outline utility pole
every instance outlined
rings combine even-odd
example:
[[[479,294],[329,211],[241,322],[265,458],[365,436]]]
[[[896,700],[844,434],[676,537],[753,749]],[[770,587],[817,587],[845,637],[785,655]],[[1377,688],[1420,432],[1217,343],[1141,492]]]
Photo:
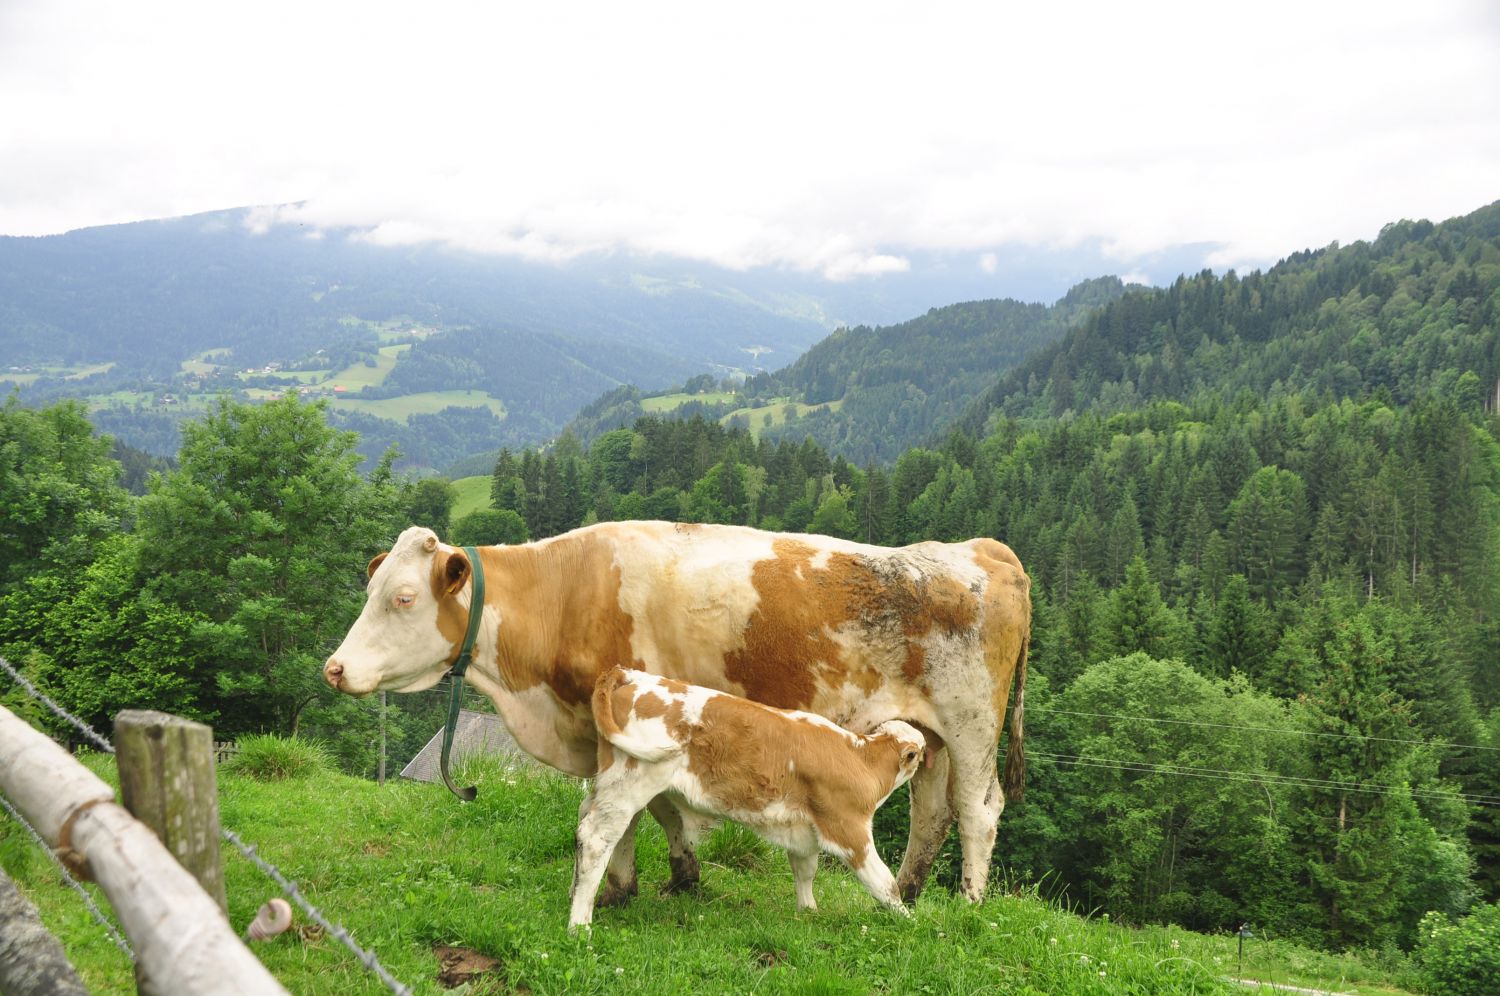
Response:
[[[387,756],[387,743],[386,714],[387,694],[385,690],[380,692],[380,745],[378,775],[378,785],[384,786],[386,778]]]

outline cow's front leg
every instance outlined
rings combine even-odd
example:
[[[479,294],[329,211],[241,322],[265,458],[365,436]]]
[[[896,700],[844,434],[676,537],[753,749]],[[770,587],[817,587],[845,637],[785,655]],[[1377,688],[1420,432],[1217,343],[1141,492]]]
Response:
[[[700,882],[700,867],[694,850],[701,833],[714,822],[679,806],[665,795],[659,795],[650,801],[647,808],[662,827],[668,840],[671,877],[663,892],[670,894],[695,889]]]
[[[641,814],[637,812],[614,848],[608,864],[602,888],[595,904],[600,907],[621,906],[628,904],[631,899],[638,894],[638,885],[634,851],[636,830]]]

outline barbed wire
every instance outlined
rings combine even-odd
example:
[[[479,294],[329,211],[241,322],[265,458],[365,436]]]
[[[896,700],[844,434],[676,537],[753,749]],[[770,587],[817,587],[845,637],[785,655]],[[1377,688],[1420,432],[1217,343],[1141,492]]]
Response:
[[[89,911],[109,935],[112,941],[133,964],[136,960],[133,949],[100,909],[83,885],[74,878],[71,872],[39,833],[9,801],[0,793],[0,804],[46,854],[62,873],[63,878],[81,897]]]
[[[110,741],[95,731],[87,724],[59,705],[38,689],[12,666],[4,657],[0,657],[0,668],[7,672],[26,692],[49,708],[52,712],[72,725],[107,752],[113,754],[115,749]]]
[[[269,877],[321,927],[353,953],[367,969],[373,972],[398,996],[411,996],[411,990],[397,980],[380,963],[374,953],[360,947],[344,927],[332,923],[302,896],[296,883],[287,879],[278,868],[260,856],[253,845],[248,845],[236,834],[221,824],[220,834]],[[75,716],[54,702],[17,672],[4,658],[0,656],[0,668],[10,674],[22,688],[111,754],[116,753],[112,743]],[[5,806],[31,833],[55,861],[56,857],[41,837],[6,801]],[[69,880],[80,891],[98,917],[102,917],[85,890],[68,875]],[[127,945],[124,949],[135,960]],[[119,944],[125,943],[115,935]]]
[[[221,827],[221,836],[235,846],[243,855],[280,886],[284,893],[295,902],[328,934],[336,938],[357,956],[367,969],[375,973],[391,991],[399,996],[411,996],[412,991],[389,973],[380,963],[374,953],[365,950],[356,944],[345,928],[332,923],[303,896],[297,883],[286,878],[277,867],[258,855],[255,845],[248,845],[232,831]]]
[[[1379,786],[1368,783],[1327,779],[1314,779],[1270,773],[1260,773],[1092,756],[1063,754],[1033,751],[1032,756],[1078,766],[1106,768],[1144,773],[1154,773],[1258,784],[1268,783],[1292,787],[1319,788],[1390,796],[1405,792],[1413,797],[1457,801],[1484,807],[1500,807],[1500,797],[1391,786]]]
[[[1035,712],[1105,719],[1158,723],[1254,732],[1261,732],[1318,738],[1344,739],[1405,744],[1409,745],[1496,752],[1500,752],[1500,747],[1440,741],[1381,737],[1356,734],[1347,734],[1199,721],[1057,709],[1044,706],[1031,706],[1028,710]]]

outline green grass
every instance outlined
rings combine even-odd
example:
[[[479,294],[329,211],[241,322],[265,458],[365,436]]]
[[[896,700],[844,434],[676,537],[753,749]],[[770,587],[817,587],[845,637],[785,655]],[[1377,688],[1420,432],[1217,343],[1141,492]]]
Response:
[[[679,393],[643,398],[641,404],[644,411],[655,414],[671,411],[690,401],[700,401],[706,404],[720,404],[734,399],[737,395],[732,392],[708,392],[697,394]]]
[[[728,425],[731,419],[742,417],[748,418],[749,430],[754,438],[758,438],[759,432],[766,427],[766,416],[770,415],[770,426],[775,427],[786,424],[788,407],[794,409],[800,418],[813,411],[825,409],[836,412],[842,408],[845,399],[841,399],[816,405],[780,400],[764,406],[738,409],[723,416],[720,420],[722,424]]]
[[[484,392],[472,390],[451,390],[438,392],[426,392],[376,400],[336,396],[332,400],[332,408],[344,411],[357,411],[400,422],[413,414],[435,414],[450,406],[471,407],[487,406],[499,417],[504,417],[507,412],[503,403]]]
[[[451,519],[455,521],[473,512],[489,508],[492,480],[491,476],[475,476],[454,480],[452,485],[457,495],[457,499],[451,513]]]
[[[1243,993],[1222,978],[1233,970],[1233,938],[1206,938],[1175,929],[1132,930],[1068,912],[1030,895],[998,895],[975,907],[931,887],[906,919],[880,909],[843,868],[824,865],[815,886],[819,910],[798,913],[785,856],[730,827],[703,843],[703,888],[693,895],[659,896],[667,875],[664,839],[649,818],[642,821],[638,842],[641,894],[628,907],[597,911],[593,932],[574,938],[566,930],[574,829],[583,786],[568,779],[478,763],[459,773],[460,784],[480,784],[477,802],[461,805],[442,786],[396,781],[384,786],[333,774],[273,783],[220,772],[221,818],[294,880],[312,902],[418,993],[440,993],[435,945],[465,946],[500,960],[504,976],[475,979],[469,992],[808,993]],[[95,993],[133,993],[130,968],[34,844],[10,823],[0,821],[0,859],[38,906]],[[303,994],[385,993],[385,987],[336,941],[291,931],[254,949],[289,992]],[[1284,983],[1330,985],[1343,991],[1391,992],[1368,967],[1356,990],[1336,959],[1285,946],[1250,942],[1245,973]],[[277,888],[241,856],[225,851],[231,925],[240,932]],[[108,758],[95,759],[92,765],[112,779]]]
[[[29,372],[11,372],[0,369],[0,382],[9,383],[25,386],[33,383],[43,377],[60,377],[66,380],[80,380],[96,374],[109,371],[115,364],[110,362],[79,366],[46,366],[35,368]]]

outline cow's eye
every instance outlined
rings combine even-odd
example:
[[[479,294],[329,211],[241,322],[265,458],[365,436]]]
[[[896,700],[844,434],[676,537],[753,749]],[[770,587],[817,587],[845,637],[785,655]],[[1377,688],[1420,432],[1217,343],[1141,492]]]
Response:
[[[403,593],[395,595],[393,599],[393,605],[398,608],[408,608],[414,605],[416,595]]]

